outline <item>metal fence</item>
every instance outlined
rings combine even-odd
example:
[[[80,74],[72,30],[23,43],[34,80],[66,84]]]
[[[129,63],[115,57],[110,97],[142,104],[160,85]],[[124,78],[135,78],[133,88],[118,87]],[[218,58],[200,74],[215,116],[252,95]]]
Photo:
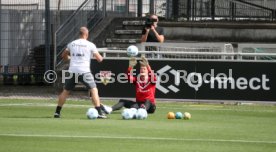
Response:
[[[4,79],[10,79],[15,75],[21,74],[29,80],[32,79],[37,82],[42,82],[42,75],[48,67],[53,68],[53,62],[58,60],[52,58],[58,56],[64,46],[73,39],[76,38],[76,31],[82,25],[86,25],[91,29],[102,20],[105,16],[136,17],[144,16],[150,13],[154,13],[162,18],[173,19],[178,21],[187,20],[229,20],[260,20],[271,21],[275,19],[275,15],[276,1],[272,0],[80,0],[0,0],[0,81]],[[50,30],[45,27],[49,27],[46,23],[46,16],[47,12],[51,16],[50,20]],[[47,1],[50,2],[49,12],[45,9]],[[49,56],[47,55],[46,47],[50,47]],[[50,36],[50,46],[45,42]],[[205,48],[200,51],[204,53]],[[55,47],[57,52],[53,52]],[[172,48],[165,48],[169,50]],[[177,51],[184,51],[180,49]]]
[[[85,0],[72,14],[72,15],[68,17],[66,21],[57,29],[54,35],[55,39],[55,52],[54,50],[55,57],[54,61],[55,61],[54,65],[59,64],[61,60],[60,55],[64,49],[67,44],[78,37],[79,29],[82,26],[87,26],[89,30],[93,29],[103,18],[104,17],[103,8],[103,1],[97,1],[97,4],[95,4],[95,1],[89,0]]]
[[[194,21],[203,20],[230,20],[234,21],[239,20],[268,20],[270,21],[275,19],[275,15],[276,1],[272,0],[106,0],[106,6],[103,10],[105,11],[107,15],[118,15],[138,17],[146,16],[148,14],[156,14],[160,17],[168,20],[183,21],[190,20]]]
[[[272,0],[177,0],[173,1],[168,1],[168,5],[170,10],[167,10],[167,18],[169,18],[180,21],[187,20],[197,21],[200,20],[230,20],[234,21],[243,20],[260,20],[271,21],[275,20],[275,15],[276,1]]]
[[[91,0],[95,8],[102,9],[103,13],[107,16],[115,16],[126,17],[124,16],[140,17],[145,16],[152,13],[156,14],[162,18],[166,18],[168,20],[172,20],[181,21],[190,20],[194,21],[199,20],[230,20],[234,21],[239,20],[266,20],[270,21],[275,19],[276,1],[272,0],[105,0],[107,1],[99,0]]]
[[[152,59],[163,60],[202,60],[207,61],[211,60],[218,61],[237,61],[266,62],[276,62],[276,44],[267,44],[239,43],[234,45],[230,43],[217,42],[215,43],[151,43],[148,42],[135,45],[139,48],[139,53],[138,57],[145,56]],[[99,50],[105,58],[114,59],[123,59],[123,58],[127,59],[129,58],[126,54],[126,50],[109,50],[106,48],[100,48]]]
[[[46,0],[0,0],[0,71],[0,83],[9,84],[43,84],[43,75],[47,66],[51,68],[53,67],[53,47],[50,47],[48,62],[46,62],[46,52],[45,39],[47,35],[53,38],[53,33],[80,5],[85,0],[74,1],[76,0],[50,0],[49,13],[51,17],[50,31],[46,32]],[[54,41],[50,39],[50,46]]]

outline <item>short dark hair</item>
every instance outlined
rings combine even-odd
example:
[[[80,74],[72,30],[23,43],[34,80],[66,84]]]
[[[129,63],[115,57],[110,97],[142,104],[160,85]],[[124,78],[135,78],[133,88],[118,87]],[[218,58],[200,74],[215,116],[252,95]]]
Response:
[[[79,33],[80,36],[84,35],[87,29],[86,27],[81,27]]]
[[[157,15],[155,14],[149,14],[149,18],[154,17],[152,16],[156,16],[157,17],[157,21],[159,21],[159,19]]]

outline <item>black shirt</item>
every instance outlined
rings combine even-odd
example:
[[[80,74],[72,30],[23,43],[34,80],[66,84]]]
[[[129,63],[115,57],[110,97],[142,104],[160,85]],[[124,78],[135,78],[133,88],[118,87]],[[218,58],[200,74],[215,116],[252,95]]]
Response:
[[[150,29],[146,42],[159,42],[155,35],[155,33]],[[159,35],[164,35],[164,31],[162,27],[156,27],[155,29]],[[144,29],[143,28],[142,35],[146,34],[146,29]]]

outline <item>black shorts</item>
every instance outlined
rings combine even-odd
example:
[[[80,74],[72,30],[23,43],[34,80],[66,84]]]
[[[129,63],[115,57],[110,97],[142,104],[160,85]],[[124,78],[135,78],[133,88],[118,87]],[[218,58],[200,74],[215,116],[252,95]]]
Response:
[[[72,77],[68,79],[65,79],[65,84],[64,89],[65,89],[69,91],[73,90],[74,89],[76,84],[80,82],[86,86],[86,88],[90,90],[91,89],[96,87],[96,82],[95,84],[94,78],[92,74],[93,73],[76,74],[78,73],[65,73],[69,75],[66,76],[72,75]]]

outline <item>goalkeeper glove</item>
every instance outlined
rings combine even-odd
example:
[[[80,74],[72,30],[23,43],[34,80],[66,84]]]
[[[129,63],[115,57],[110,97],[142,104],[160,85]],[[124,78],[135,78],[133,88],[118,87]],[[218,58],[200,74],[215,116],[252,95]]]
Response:
[[[136,58],[132,57],[131,59],[130,57],[129,63],[129,67],[133,67],[132,68],[137,64]]]
[[[142,59],[141,57],[142,61],[140,61],[140,65],[147,66],[149,65],[149,63],[147,59],[143,56],[142,55]]]

